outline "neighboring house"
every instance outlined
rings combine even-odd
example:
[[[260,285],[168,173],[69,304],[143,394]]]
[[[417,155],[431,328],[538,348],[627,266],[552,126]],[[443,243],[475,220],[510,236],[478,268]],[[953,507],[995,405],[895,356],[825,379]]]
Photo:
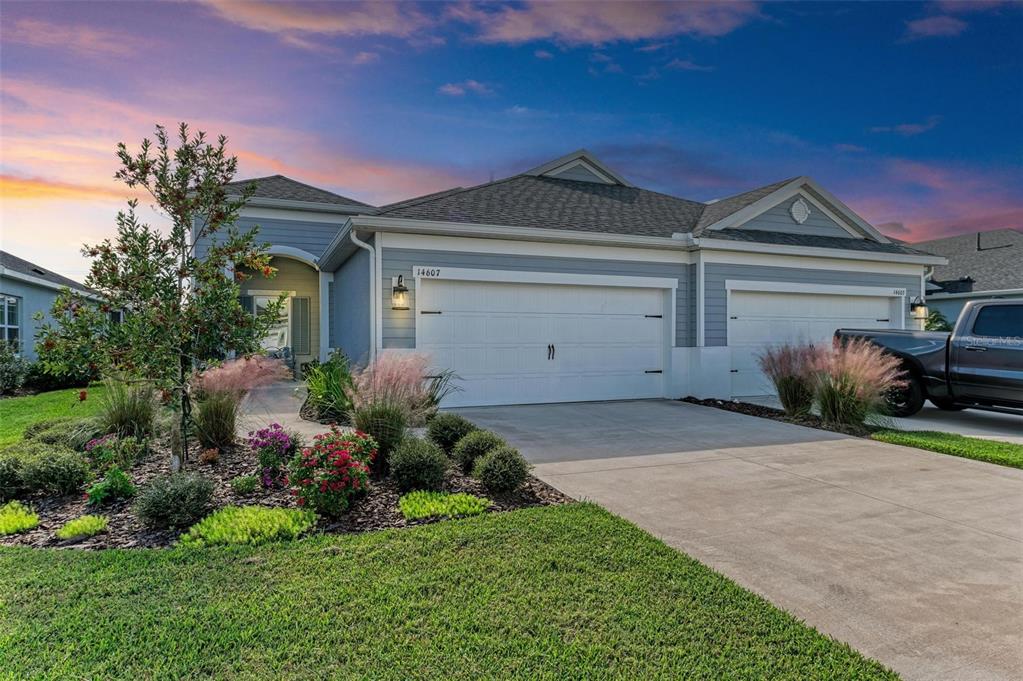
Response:
[[[971,300],[982,300],[994,298],[1023,298],[1023,231],[1012,229],[1000,229],[916,243],[913,247],[947,258],[947,264],[934,266],[927,283],[928,291],[927,297],[930,309],[939,311],[953,324],[965,303]]]
[[[290,292],[289,316],[272,341],[293,344],[300,360],[340,348],[357,363],[388,350],[415,350],[429,354],[436,368],[456,371],[463,389],[444,402],[448,406],[683,396],[728,397],[764,395],[773,392],[756,365],[756,354],[771,344],[790,340],[829,343],[836,327],[907,328],[914,324],[909,306],[923,295],[925,268],[945,260],[891,241],[808,177],[798,177],[710,203],[699,203],[636,187],[586,151],[579,151],[515,176],[469,188],[458,188],[376,208],[278,176],[256,179],[257,192],[242,213],[241,226],[259,225],[281,274],[269,282],[257,276],[244,284],[245,299]]]
[[[0,251],[0,340],[17,345],[22,356],[32,361],[37,359],[34,340],[36,329],[50,319],[50,312],[55,298],[64,287],[71,288],[91,297],[92,293],[82,284],[4,251]],[[45,319],[37,321],[34,317],[37,312],[43,313]]]

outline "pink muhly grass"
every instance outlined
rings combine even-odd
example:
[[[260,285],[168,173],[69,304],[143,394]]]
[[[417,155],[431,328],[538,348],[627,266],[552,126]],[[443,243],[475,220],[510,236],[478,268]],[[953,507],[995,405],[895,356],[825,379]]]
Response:
[[[775,347],[769,348],[757,357],[761,369],[774,385],[785,412],[791,416],[795,416],[808,414],[812,407],[814,396],[814,382],[815,376],[828,350],[810,345],[795,345],[786,343]]]
[[[817,396],[822,418],[826,421],[845,425],[862,426],[869,414],[883,411],[888,393],[905,387],[904,372],[901,367],[901,361],[865,339],[854,339],[843,343],[838,343],[826,354],[817,374]]]
[[[352,386],[349,390],[354,411],[380,404],[386,404],[403,410],[412,422],[418,422],[431,405],[429,380],[427,376],[429,361],[424,355],[413,353],[402,353],[389,352],[380,355],[366,367],[352,371]]]
[[[205,393],[232,393],[240,397],[252,389],[291,378],[291,372],[281,360],[259,355],[253,355],[227,361],[198,375],[195,381],[195,386]]]

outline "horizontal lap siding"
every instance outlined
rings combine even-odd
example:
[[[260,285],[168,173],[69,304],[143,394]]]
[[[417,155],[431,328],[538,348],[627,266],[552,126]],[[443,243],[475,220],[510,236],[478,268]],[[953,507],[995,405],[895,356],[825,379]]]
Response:
[[[479,269],[629,276],[670,277],[678,279],[676,298],[676,345],[687,345],[691,336],[690,317],[688,309],[690,277],[686,265],[679,263],[653,263],[611,260],[473,253],[411,249],[384,248],[382,254],[382,344],[384,348],[415,348],[414,314],[416,310],[416,292],[412,268],[417,265]],[[402,275],[409,290],[410,311],[396,311],[391,309],[391,278]]]
[[[727,322],[725,281],[729,279],[814,284],[864,286],[903,288],[907,289],[907,320],[909,319],[908,306],[910,300],[920,294],[920,277],[911,275],[882,274],[869,272],[852,272],[815,269],[783,268],[778,267],[706,263],[705,271],[705,345],[710,346],[727,346]]]
[[[779,232],[793,234],[827,236],[855,238],[839,225],[821,212],[818,208],[808,201],[803,200],[810,207],[810,214],[806,221],[802,224],[795,222],[790,213],[790,207],[799,197],[797,196],[785,201],[743,224],[739,229],[746,229]]]
[[[362,363],[368,358],[370,347],[370,326],[371,322],[370,307],[370,257],[367,251],[360,248],[335,272],[332,287],[332,308],[331,346],[339,348],[355,363]]]
[[[236,224],[240,231],[244,233],[258,226],[257,242],[267,242],[276,246],[285,246],[303,250],[318,258],[339,232],[343,222],[339,220],[338,224],[272,219],[240,218]],[[207,237],[197,241],[197,252],[200,257],[204,255],[210,241]],[[222,233],[217,236],[220,241],[224,238]]]

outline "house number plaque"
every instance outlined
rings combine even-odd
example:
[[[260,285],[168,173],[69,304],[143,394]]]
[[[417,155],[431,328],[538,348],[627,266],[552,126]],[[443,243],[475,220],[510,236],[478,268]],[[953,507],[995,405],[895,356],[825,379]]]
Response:
[[[441,268],[417,267],[414,273],[416,277],[425,277],[423,278],[439,277],[441,273]]]

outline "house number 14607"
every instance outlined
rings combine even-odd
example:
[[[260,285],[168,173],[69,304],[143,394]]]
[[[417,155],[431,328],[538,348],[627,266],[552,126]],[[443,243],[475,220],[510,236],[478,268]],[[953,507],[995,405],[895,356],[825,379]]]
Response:
[[[441,268],[429,268],[421,267],[416,269],[415,276],[418,277],[436,277],[440,276]]]

